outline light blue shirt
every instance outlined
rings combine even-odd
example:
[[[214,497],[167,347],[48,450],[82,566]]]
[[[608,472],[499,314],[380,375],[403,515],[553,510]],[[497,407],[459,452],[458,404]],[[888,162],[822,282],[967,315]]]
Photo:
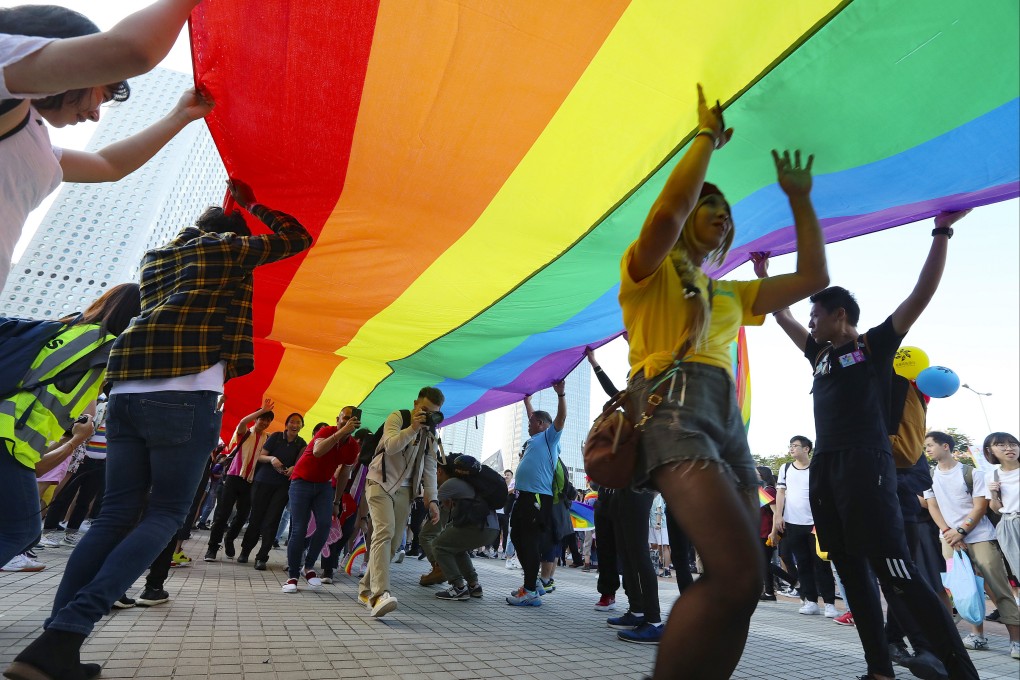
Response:
[[[516,489],[521,492],[526,492],[552,495],[552,485],[557,462],[560,451],[559,443],[562,432],[557,430],[554,425],[550,425],[546,430],[531,437],[527,442],[516,472]]]

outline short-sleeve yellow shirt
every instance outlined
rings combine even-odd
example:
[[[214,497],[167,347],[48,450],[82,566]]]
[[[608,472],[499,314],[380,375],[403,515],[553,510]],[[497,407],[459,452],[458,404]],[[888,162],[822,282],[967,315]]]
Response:
[[[628,247],[621,260],[621,284],[619,296],[625,327],[629,336],[631,377],[643,369],[646,377],[653,377],[668,369],[688,335],[687,304],[682,283],[669,258],[665,259],[655,272],[640,282],[631,280],[628,268],[636,242]],[[744,281],[715,280],[713,284],[712,313],[707,337],[697,351],[688,355],[687,360],[721,367],[732,374],[730,346],[743,325],[762,325],[765,315],[753,315],[752,310],[762,280]],[[698,285],[703,296],[708,296],[708,277],[699,271]]]

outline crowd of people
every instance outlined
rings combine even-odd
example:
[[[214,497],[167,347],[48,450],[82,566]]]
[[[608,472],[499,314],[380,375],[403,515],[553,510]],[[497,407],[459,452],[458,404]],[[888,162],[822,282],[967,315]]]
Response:
[[[1009,632],[1012,657],[1020,658],[1015,580],[1020,539],[1017,438],[1001,431],[986,437],[984,472],[956,462],[952,437],[933,430],[913,468],[893,463],[891,393],[894,354],[938,288],[958,212],[937,215],[925,264],[912,291],[879,326],[859,332],[860,308],[848,289],[830,285],[824,241],[811,201],[813,156],[772,151],[777,180],[793,214],[797,244],[795,272],[769,277],[767,253],[755,254],[755,281],[712,279],[702,267],[723,261],[735,236],[730,206],[721,189],[705,180],[712,157],[732,139],[720,105],[709,106],[699,84],[696,135],[670,174],[633,243],[622,245],[620,300],[631,355],[624,404],[642,428],[633,476],[617,488],[594,484],[578,496],[559,457],[567,400],[564,381],[555,382],[557,413],[535,410],[525,397],[529,435],[516,470],[491,471],[471,456],[444,451],[438,432],[445,397],[437,387],[423,386],[406,409],[393,410],[376,433],[362,427],[360,408],[346,405],[332,424],[317,423],[306,442],[304,415],[291,412],[278,427],[272,399],[239,421],[226,445],[221,442],[224,384],[255,369],[252,321],[253,271],[313,247],[313,236],[292,216],[257,202],[255,190],[236,178],[229,181],[232,208],[211,207],[165,245],[144,253],[138,283],[113,287],[80,314],[53,322],[5,320],[4,351],[14,382],[0,397],[0,513],[0,562],[8,570],[36,570],[32,549],[72,549],[43,629],[4,672],[9,679],[93,678],[102,670],[79,659],[85,640],[110,607],[165,603],[168,569],[192,563],[182,546],[196,526],[209,529],[205,562],[226,558],[264,571],[286,530],[286,594],[318,588],[364,553],[357,598],[376,619],[399,609],[389,566],[412,552],[430,563],[421,585],[440,585],[436,599],[462,602],[484,596],[472,555],[502,555],[521,570],[522,584],[496,600],[517,607],[540,607],[556,589],[555,570],[569,548],[574,567],[598,570],[596,611],[613,611],[622,585],[628,608],[606,620],[623,641],[658,646],[654,678],[729,678],[742,656],[754,610],[781,592],[801,598],[800,612],[856,626],[870,679],[892,678],[894,661],[923,678],[978,678],[968,653],[988,647],[981,624],[961,639],[939,573],[953,555],[969,554]],[[101,104],[130,96],[126,78],[145,72],[165,55],[198,0],[160,0],[104,33],[77,12],[29,5],[0,12],[0,284],[26,216],[61,181],[110,181],[138,169],[187,124],[212,110],[211,95],[190,90],[165,120],[94,154],[51,148],[43,121],[56,126],[98,119]],[[742,325],[761,325],[770,313],[812,367],[816,442],[799,435],[790,440],[792,462],[775,471],[754,466],[736,399],[728,346]],[[595,529],[578,544],[568,508],[574,499],[592,503]],[[659,606],[658,577],[674,575],[682,596],[666,617]],[[609,397],[619,392],[588,351],[588,360]],[[806,298],[812,303],[806,328],[788,306]],[[126,592],[147,571],[145,589],[137,599]],[[253,236],[243,213],[271,232]]]

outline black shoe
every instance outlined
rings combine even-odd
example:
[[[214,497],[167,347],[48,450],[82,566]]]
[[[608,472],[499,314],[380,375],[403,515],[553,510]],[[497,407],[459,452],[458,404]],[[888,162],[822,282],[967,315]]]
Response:
[[[235,550],[233,542],[228,540],[224,542],[224,552],[226,557],[232,559],[235,555]]]
[[[213,562],[217,560],[218,547],[209,547],[203,559],[207,562]]]
[[[246,564],[249,560],[249,552],[242,551],[238,556],[236,562],[242,564]]]
[[[902,644],[894,643],[888,643],[888,649],[890,660],[895,664],[905,666],[905,661],[910,658],[910,654],[906,647]]]
[[[275,549],[280,549],[281,546],[280,546],[279,542],[274,540],[272,547]]]
[[[137,600],[137,605],[147,607],[161,604],[171,600],[167,591],[161,589],[157,589],[146,587]]]
[[[998,609],[994,609],[993,611],[988,614],[985,618],[986,621],[996,622],[1000,620],[1000,614]]]
[[[17,656],[14,661],[5,671],[5,677],[27,679],[45,677],[73,680],[84,680],[88,677],[80,662],[80,649],[85,639],[85,635],[51,629],[47,629]]]
[[[124,595],[116,601],[112,606],[119,609],[124,609],[131,608],[136,606],[136,601],[126,595]]]
[[[267,560],[256,559],[254,565],[254,570],[265,571],[267,568]]]
[[[931,652],[923,650],[918,650],[916,654],[909,656],[900,664],[907,668],[914,676],[923,680],[948,680],[949,676],[947,670],[941,661]]]
[[[91,680],[98,677],[101,673],[102,668],[100,664],[94,663],[80,663],[79,666],[85,679],[87,680]]]
[[[419,560],[423,560],[426,556],[423,550],[418,554],[417,559]]]
[[[759,598],[760,601],[777,601],[777,596],[773,593],[762,593]]]

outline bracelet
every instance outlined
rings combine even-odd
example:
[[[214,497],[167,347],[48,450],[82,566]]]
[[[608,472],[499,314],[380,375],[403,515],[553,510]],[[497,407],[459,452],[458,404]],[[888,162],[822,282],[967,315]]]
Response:
[[[951,239],[954,233],[953,229],[950,227],[935,227],[931,233],[932,237],[940,235],[944,235]]]
[[[718,138],[715,132],[709,128],[702,128],[695,134],[694,138],[697,138],[699,136],[705,136],[709,137],[712,142],[713,149],[718,149]]]
[[[951,530],[950,526],[942,530],[942,532],[943,535],[948,534]]]
[[[962,535],[965,536],[967,535],[968,531],[961,526],[956,528],[956,531]]]
[[[441,507],[441,502],[435,499],[431,499],[433,500],[430,500],[429,505],[434,504],[438,506],[439,507]]]

